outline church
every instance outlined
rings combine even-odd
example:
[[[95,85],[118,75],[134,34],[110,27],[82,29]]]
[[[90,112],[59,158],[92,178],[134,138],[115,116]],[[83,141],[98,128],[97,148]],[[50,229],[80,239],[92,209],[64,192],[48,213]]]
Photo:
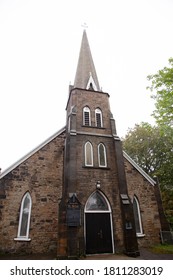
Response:
[[[115,121],[111,112],[109,100],[111,99],[109,93],[103,92],[100,87],[86,31],[84,29],[79,55],[74,85],[69,87],[69,94],[66,107],[66,125],[25,156],[0,174],[0,254],[46,254],[51,253],[60,258],[69,258],[83,256],[88,254],[123,253],[135,257],[139,255],[141,247],[145,247],[162,242],[164,232],[169,233],[169,226],[164,214],[158,183],[141,169],[122,149],[122,143],[117,134]]]

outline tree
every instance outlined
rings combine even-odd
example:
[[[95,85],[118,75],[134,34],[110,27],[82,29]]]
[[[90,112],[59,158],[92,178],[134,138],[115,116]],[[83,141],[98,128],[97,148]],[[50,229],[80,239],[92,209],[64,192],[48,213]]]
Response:
[[[153,99],[155,100],[155,108],[153,115],[158,125],[153,127],[147,123],[142,123],[134,127],[134,129],[130,129],[123,142],[123,146],[126,152],[150,175],[156,175],[158,178],[160,183],[165,213],[173,228],[173,58],[169,58],[169,67],[165,67],[153,75],[148,75],[147,79],[151,84],[147,88],[151,90]]]
[[[151,82],[151,85],[147,88],[151,90],[152,94],[151,97],[155,99],[155,104],[156,108],[153,113],[153,115],[159,127],[162,137],[166,140],[167,150],[166,155],[162,154],[165,158],[164,162],[161,169],[159,171],[159,175],[162,181],[162,185],[169,186],[173,186],[173,129],[173,58],[168,59],[169,67],[165,67],[157,72],[156,74],[152,75],[148,75],[147,79]]]
[[[153,126],[145,122],[140,123],[142,124],[136,124],[134,128],[129,130],[127,134],[123,140],[122,138],[123,144],[123,148],[142,169],[151,176],[157,176],[162,187],[165,186],[173,186],[173,153],[170,152],[172,148],[172,142],[170,138],[169,134],[164,134],[161,128],[157,126]]]
[[[127,134],[123,140],[123,149],[131,156],[133,160],[151,176],[153,177],[154,175],[158,177],[161,189],[164,210],[167,218],[172,228],[173,228],[173,162],[172,141],[170,138],[173,133],[167,133],[163,134],[162,128],[158,126],[152,126],[149,124],[144,122],[140,124],[136,124],[134,128],[129,130]]]
[[[152,75],[148,75],[147,78],[151,83],[152,84],[146,88],[150,89],[152,93],[153,91],[152,98],[154,98],[156,102],[155,104],[156,108],[153,114],[158,124],[162,126],[162,125],[171,126],[173,127],[173,58],[168,59],[170,67],[165,67],[161,70],[159,70],[156,74]]]

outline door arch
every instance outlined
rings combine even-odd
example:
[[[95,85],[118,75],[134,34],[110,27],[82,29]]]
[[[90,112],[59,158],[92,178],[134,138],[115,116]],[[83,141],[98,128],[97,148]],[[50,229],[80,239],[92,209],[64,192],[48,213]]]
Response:
[[[104,195],[104,194],[99,191],[95,191],[95,192],[91,194],[86,203],[85,208],[85,236],[86,254],[93,254],[110,253],[114,253],[114,248],[112,224],[112,213],[110,205],[107,199]]]

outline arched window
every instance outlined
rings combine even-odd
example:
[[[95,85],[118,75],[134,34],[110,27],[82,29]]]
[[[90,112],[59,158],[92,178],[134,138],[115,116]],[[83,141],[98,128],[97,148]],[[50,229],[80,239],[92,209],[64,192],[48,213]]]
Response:
[[[139,203],[139,202],[136,196],[134,196],[133,202],[133,206],[134,216],[135,222],[136,232],[137,236],[143,235],[142,223],[140,210]]]
[[[85,208],[85,212],[90,211],[98,211],[96,212],[102,211],[106,211],[110,212],[111,211],[107,200],[106,199],[100,192],[97,191],[95,192],[91,195],[87,201]]]
[[[102,167],[106,167],[107,165],[106,153],[106,149],[104,145],[101,143],[98,145],[98,156],[99,166]]]
[[[24,196],[21,203],[20,214],[19,221],[18,234],[17,238],[24,239],[28,239],[29,237],[29,230],[30,222],[31,210],[32,202],[31,197],[28,191]]]
[[[90,111],[89,106],[88,108],[87,106],[83,108],[83,125],[87,126],[91,126],[91,124]]]
[[[101,127],[99,128],[103,127],[102,112],[98,107],[95,111],[95,115],[96,127]]]
[[[88,166],[93,166],[93,148],[90,142],[87,142],[85,145],[85,165]]]
[[[96,189],[89,197],[85,205],[84,211],[85,213],[85,217],[84,221],[85,237],[86,253],[96,254],[101,253],[114,253],[113,231],[112,220],[112,213],[109,201],[108,200],[103,193],[97,190]]]

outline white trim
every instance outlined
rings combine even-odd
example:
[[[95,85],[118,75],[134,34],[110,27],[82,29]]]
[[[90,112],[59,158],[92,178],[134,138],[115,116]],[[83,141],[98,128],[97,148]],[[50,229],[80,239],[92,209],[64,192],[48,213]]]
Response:
[[[101,142],[98,146],[98,157],[99,167],[107,167],[107,162],[106,149],[105,145],[102,143]],[[99,148],[102,144],[104,151],[103,150],[104,155],[105,165],[101,165],[100,160],[100,152]]]
[[[123,155],[125,159],[131,163],[145,178],[146,179],[154,186],[155,186],[156,182],[140,167],[139,168],[138,164],[136,164],[130,156],[124,151],[123,150]]]
[[[137,233],[136,232],[136,236],[139,238],[145,237],[145,234]]]
[[[93,78],[91,72],[90,75],[86,88],[86,89],[90,89],[90,84],[92,84],[94,90],[97,91],[98,90]]]
[[[110,213],[110,222],[111,230],[112,244],[112,252],[114,255],[115,251],[114,243],[113,232],[113,227],[112,214],[112,210]]]
[[[93,146],[92,145],[88,140],[85,144],[84,148],[85,156],[85,166],[93,166]],[[87,144],[91,145],[90,146],[91,158],[91,164],[87,164],[87,159],[86,161],[87,157],[87,155],[86,151],[87,153],[86,148]]]
[[[0,178],[0,179],[2,178],[18,166],[25,161],[34,154],[50,142],[55,138],[61,134],[61,133],[65,131],[65,127],[63,127],[63,128],[51,136],[46,140],[34,149],[27,154],[12,165],[1,173]]]
[[[136,196],[134,194],[133,203],[133,207],[134,205],[134,201],[136,204],[137,208],[137,212],[138,220],[139,224],[140,232],[136,232],[137,237],[138,236],[142,236],[143,235],[143,231],[142,222],[140,209],[139,204],[139,202]]]
[[[93,192],[88,198],[85,205],[85,210],[84,208],[85,213],[107,213],[105,212],[110,213],[111,211],[111,209],[110,204],[108,200],[105,195],[101,192],[97,190]],[[89,200],[95,193],[99,193],[99,195],[103,197],[106,202],[107,206],[108,206],[108,210],[88,210],[87,211],[86,206]]]
[[[19,221],[18,230],[17,239],[26,240],[30,239],[29,238],[29,232],[30,224],[31,212],[32,204],[32,200],[31,196],[29,192],[26,192],[22,199],[20,210],[20,214]],[[24,202],[27,196],[28,196],[29,200],[29,207],[27,224],[26,228],[27,226],[26,232],[26,236],[21,236],[20,234],[21,230],[21,226],[23,214],[23,210]]]
[[[108,200],[104,194],[102,192],[98,191],[94,191],[88,198],[85,205],[84,209],[84,235],[85,245],[86,243],[86,216],[85,214],[100,213],[100,214],[103,213],[109,213],[110,215],[110,222],[111,232],[112,248],[112,254],[116,253],[115,252],[114,242],[113,233],[113,227],[112,216],[112,212],[109,201]],[[86,206],[88,201],[90,198],[95,192],[97,192],[105,199],[108,206],[108,209],[110,210],[100,211],[98,210],[94,211],[96,210],[90,211],[86,210]]]
[[[31,241],[31,238],[26,238],[18,237],[13,239],[16,241],[28,241],[26,242]]]
[[[91,126],[91,117],[90,108],[87,106],[86,105],[83,109],[83,125],[86,126],[87,126],[85,122],[85,112],[89,114],[89,126]]]
[[[103,127],[103,123],[102,112],[99,108],[96,108],[95,111],[95,121],[96,127],[101,128]],[[101,126],[98,126],[97,123],[97,117],[96,116],[97,114],[101,116],[100,117]],[[98,112],[97,113],[97,111],[98,111]]]
[[[70,133],[70,135],[75,136],[77,135],[76,130],[71,130]]]

